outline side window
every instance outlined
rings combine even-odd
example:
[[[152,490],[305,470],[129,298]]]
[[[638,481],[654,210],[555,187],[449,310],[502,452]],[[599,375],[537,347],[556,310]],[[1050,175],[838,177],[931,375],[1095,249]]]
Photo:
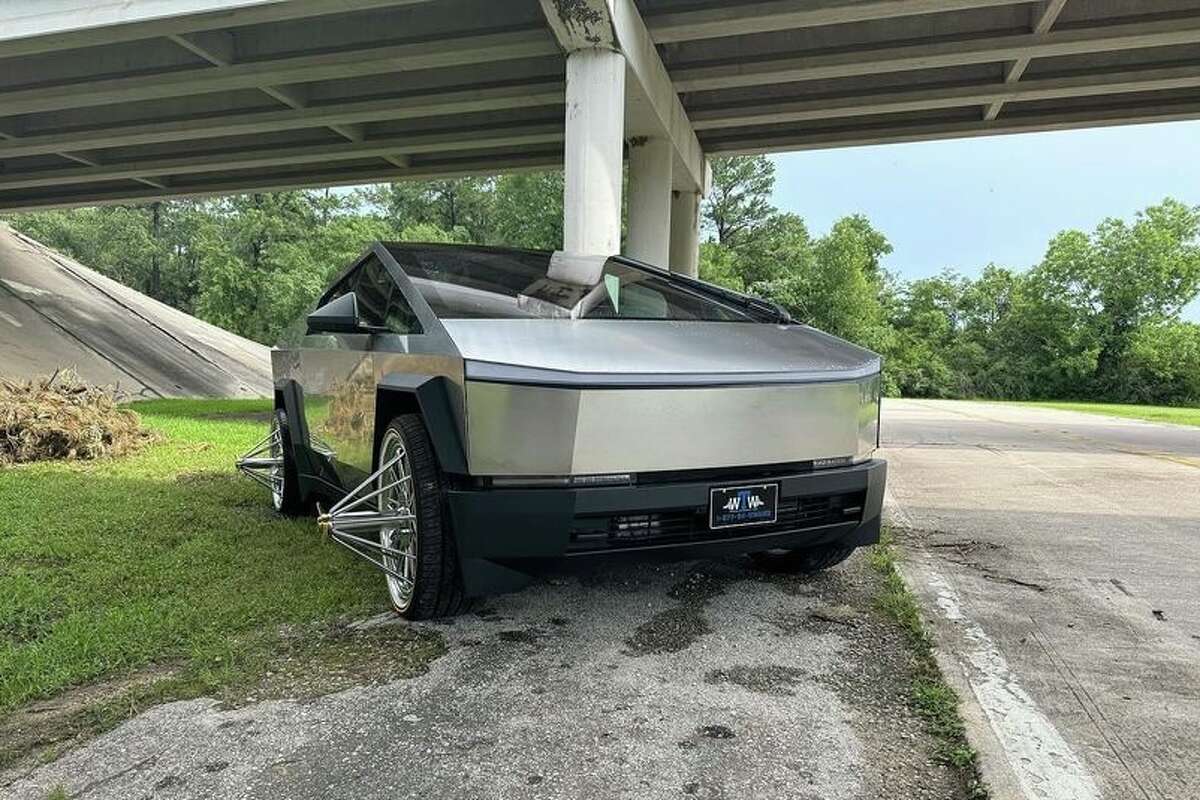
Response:
[[[395,334],[418,334],[422,332],[421,326],[410,306],[391,276],[377,257],[372,256],[345,276],[324,295],[323,302],[328,303],[351,291],[356,293],[360,318],[369,325],[385,328]]]
[[[414,313],[391,275],[377,257],[372,257],[363,264],[356,286],[356,291],[360,314],[368,324],[383,327],[395,334],[421,334],[421,327]]]
[[[361,266],[358,279],[354,288],[357,296],[359,314],[363,321],[372,326],[384,326],[387,321],[389,302],[396,285],[378,258],[371,257]]]
[[[411,307],[397,286],[393,291],[387,309],[385,324],[390,331],[397,334],[422,334],[422,328]]]

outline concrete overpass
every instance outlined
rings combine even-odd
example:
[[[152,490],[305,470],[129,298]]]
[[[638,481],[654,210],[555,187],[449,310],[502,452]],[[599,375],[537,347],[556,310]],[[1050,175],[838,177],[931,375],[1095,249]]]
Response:
[[[698,198],[705,190],[708,154],[756,153],[1181,119],[1200,117],[1200,0],[409,0],[10,0],[0,5],[0,209],[27,209],[283,188],[566,167],[566,248],[587,253],[618,251],[623,162],[629,158],[629,253],[691,273],[696,263]]]

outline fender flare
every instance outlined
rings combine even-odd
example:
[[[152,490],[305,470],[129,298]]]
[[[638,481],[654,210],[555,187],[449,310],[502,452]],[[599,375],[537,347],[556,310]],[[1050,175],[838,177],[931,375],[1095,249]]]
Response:
[[[284,412],[289,429],[292,455],[296,462],[298,478],[302,497],[309,498],[316,492],[327,491],[329,487],[323,476],[323,466],[315,460],[309,445],[310,440],[307,422],[304,412],[304,395],[300,384],[294,379],[288,379],[276,389],[276,408],[281,408]]]
[[[304,442],[308,441],[307,423],[302,412],[303,406],[302,392],[298,383],[293,379],[288,379],[277,391],[278,396],[276,407],[284,410],[288,423],[293,442],[299,441]]]
[[[465,449],[458,419],[451,401],[453,387],[446,376],[399,373],[392,373],[383,377],[377,385],[376,412],[374,442],[376,453],[391,409],[396,410],[398,398],[400,411],[420,414],[430,436],[439,465],[446,474],[469,475]]]

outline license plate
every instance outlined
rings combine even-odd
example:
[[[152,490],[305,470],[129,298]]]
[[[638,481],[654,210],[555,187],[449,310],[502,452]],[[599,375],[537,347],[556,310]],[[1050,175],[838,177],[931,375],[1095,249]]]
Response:
[[[710,529],[716,529],[770,524],[777,522],[779,485],[775,483],[745,486],[713,488],[710,493]]]

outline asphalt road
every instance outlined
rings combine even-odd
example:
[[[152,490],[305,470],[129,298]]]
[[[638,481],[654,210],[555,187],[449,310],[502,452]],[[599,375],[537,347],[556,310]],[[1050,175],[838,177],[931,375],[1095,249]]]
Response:
[[[42,800],[59,785],[73,798],[688,798],[789,798],[793,800],[939,800],[963,796],[957,777],[931,758],[931,743],[909,705],[908,656],[900,630],[882,619],[873,606],[879,580],[861,556],[816,579],[770,576],[750,570],[745,560],[660,566],[619,566],[559,577],[513,595],[492,599],[479,611],[438,626],[449,648],[422,677],[355,688],[306,702],[270,701],[228,710],[209,699],[160,705],[79,749],[0,788],[4,798]]]
[[[1001,404],[894,400],[884,405],[885,456],[891,461],[889,510],[910,555],[907,571],[948,650],[950,671],[968,692],[968,715],[973,738],[982,751],[995,797],[1144,800],[1200,798],[1200,466],[1200,429]]]

